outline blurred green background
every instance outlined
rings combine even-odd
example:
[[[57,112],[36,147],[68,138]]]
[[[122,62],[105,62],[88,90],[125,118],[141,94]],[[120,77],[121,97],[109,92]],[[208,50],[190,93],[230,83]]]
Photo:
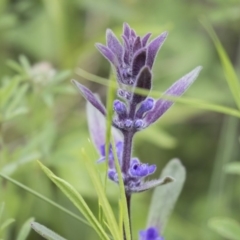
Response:
[[[234,101],[228,88],[220,62],[213,43],[198,19],[204,15],[213,26],[238,72],[240,67],[240,0],[148,0],[103,0],[99,1],[89,0],[0,0],[0,82],[5,94],[1,96],[1,111],[0,122],[1,126],[0,167],[1,172],[15,179],[78,214],[79,213],[42,172],[35,160],[39,159],[59,176],[67,180],[77,188],[96,213],[98,208],[96,196],[80,154],[80,149],[85,146],[88,138],[84,99],[80,96],[70,82],[72,77],[87,85],[93,91],[99,93],[105,102],[106,87],[87,81],[77,74],[77,67],[96,75],[108,78],[111,65],[97,52],[94,46],[95,42],[105,43],[105,29],[110,28],[120,37],[123,22],[127,22],[140,36],[152,31],[154,37],[166,30],[170,33],[158,56],[154,66],[154,90],[162,92],[176,80],[197,66],[202,65],[203,69],[198,79],[185,95],[192,97],[235,108]],[[157,177],[164,166],[171,158],[177,157],[181,159],[187,170],[187,178],[185,186],[164,234],[166,239],[191,240],[217,240],[222,238],[210,230],[207,223],[210,217],[227,216],[240,221],[240,177],[235,175],[227,175],[224,171],[224,166],[227,162],[240,160],[239,135],[239,119],[218,113],[201,110],[178,103],[160,121],[135,137],[134,154],[144,162],[154,163],[158,165]],[[3,219],[12,218],[16,220],[1,234],[4,240],[14,240],[24,222],[31,217],[69,239],[98,239],[92,229],[18,187],[0,178],[0,203],[5,201],[5,209]],[[137,230],[145,228],[151,191],[133,196],[132,209],[133,231],[137,240]],[[115,184],[109,183],[109,197],[113,206],[118,206]],[[27,239],[43,239],[32,231]],[[104,172],[104,167],[99,168]]]

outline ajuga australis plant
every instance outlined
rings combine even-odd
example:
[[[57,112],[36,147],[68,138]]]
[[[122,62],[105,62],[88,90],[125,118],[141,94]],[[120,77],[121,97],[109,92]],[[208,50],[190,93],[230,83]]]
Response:
[[[153,74],[152,70],[157,53],[162,46],[167,36],[167,31],[150,41],[151,32],[142,37],[138,36],[134,30],[130,28],[129,24],[124,23],[123,27],[122,44],[109,28],[106,33],[106,46],[97,42],[96,46],[99,51],[111,64],[116,74],[116,78],[118,85],[117,93],[118,98],[113,101],[114,116],[112,120],[114,142],[116,150],[117,159],[121,168],[121,172],[125,190],[129,215],[130,216],[131,194],[138,193],[173,181],[173,177],[167,177],[149,181],[145,181],[145,178],[154,173],[156,169],[156,165],[141,162],[138,158],[132,156],[133,138],[137,132],[141,131],[148,127],[155,122],[172,106],[174,102],[165,98],[155,99],[148,96],[152,88]],[[106,158],[105,137],[105,127],[98,124],[99,118],[90,114],[89,119],[89,127],[92,140],[95,145],[100,156],[98,163],[108,160],[108,178],[115,183],[119,184],[119,178],[114,161],[113,146],[109,146],[108,158]],[[181,96],[196,79],[201,69],[199,66],[175,82],[165,93],[165,95],[176,96]],[[74,80],[73,81],[83,96],[94,108],[90,111],[97,111],[102,117],[106,117],[107,113],[106,109],[98,97],[87,88]],[[139,240],[162,240],[158,229],[153,226],[139,233]],[[143,89],[146,94],[141,94],[135,90]]]

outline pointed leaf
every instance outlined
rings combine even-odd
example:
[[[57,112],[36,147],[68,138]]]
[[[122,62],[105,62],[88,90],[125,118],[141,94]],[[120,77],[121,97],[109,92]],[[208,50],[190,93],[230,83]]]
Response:
[[[176,96],[180,96],[185,93],[185,92],[190,86],[198,76],[200,71],[201,71],[202,67],[199,66],[173,84],[165,93],[165,95]],[[147,115],[145,119],[148,126],[154,122],[159,118],[172,106],[174,102],[169,100],[160,98],[161,99],[157,100],[153,109],[147,113]]]
[[[29,219],[25,222],[21,228],[19,233],[17,237],[17,240],[26,240],[30,232],[31,228],[31,224],[34,220],[34,218],[31,218]]]
[[[110,226],[110,231],[112,234],[113,238],[117,240],[121,240],[121,237],[117,222],[112,209],[105,193],[105,189],[104,188],[100,177],[97,170],[96,165],[94,165],[94,164],[85,152],[86,151],[82,150],[83,154],[83,158],[85,162],[87,169],[91,178],[93,184],[98,195],[99,201],[103,210],[104,215],[105,213],[105,218],[107,221],[109,228]]]
[[[43,225],[40,224],[36,222],[32,222],[31,224],[31,228],[33,229],[39,234],[46,239],[51,240],[66,240],[66,239],[57,234],[53,231],[49,229]]]
[[[148,224],[147,222],[148,227],[153,226],[157,226],[162,233],[165,226],[177,200],[179,196],[186,178],[186,171],[179,159],[172,159],[166,166],[163,170],[160,178],[164,178],[166,176],[170,176],[174,178],[174,182],[155,188],[152,198],[148,218]]]
[[[74,80],[72,80],[72,83],[77,86],[78,89],[85,99],[88,101],[97,109],[104,115],[106,115],[106,110],[104,106],[102,104],[95,96],[90,90],[81,84]]]
[[[209,227],[220,235],[225,239],[225,238],[231,240],[240,240],[240,224],[236,221],[232,219],[228,218],[211,218],[208,223]]]
[[[127,190],[132,193],[137,193],[145,191],[158,186],[164,185],[168,183],[172,182],[175,180],[171,177],[164,177],[166,178],[161,179],[163,178],[158,179],[145,182],[145,183],[138,187],[134,187]]]
[[[155,58],[157,54],[157,53],[163,44],[167,36],[167,32],[162,33],[160,36],[159,36],[154,39],[148,44],[147,49],[148,49],[147,54],[147,60],[146,65],[150,67],[151,68],[152,68]]]
[[[150,69],[148,67],[144,67],[139,74],[137,78],[137,81],[135,87],[145,89],[150,91],[152,83],[151,79],[152,77],[152,75]],[[132,101],[135,104],[137,104],[143,101],[147,98],[147,95],[144,95],[135,93],[133,96]]]
[[[106,233],[90,209],[82,197],[74,187],[64,180],[56,176],[46,167],[42,164],[43,163],[38,162],[41,168],[44,172],[58,187],[67,197],[79,210],[91,225],[102,239],[108,239],[108,237]]]
[[[8,226],[14,222],[15,222],[15,219],[11,218],[9,219],[8,219],[2,223],[2,225],[0,227],[0,233],[3,232],[4,229],[8,227]]]

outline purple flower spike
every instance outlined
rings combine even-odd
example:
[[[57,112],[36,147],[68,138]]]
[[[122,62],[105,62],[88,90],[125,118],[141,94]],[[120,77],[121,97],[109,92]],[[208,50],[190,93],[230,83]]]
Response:
[[[197,77],[202,68],[203,67],[199,66],[183,77],[172,85],[165,93],[167,95],[177,96],[181,96],[187,90]],[[155,104],[153,109],[147,113],[145,120],[146,122],[146,127],[153,123],[157,120],[172,106],[174,102],[171,101],[166,99],[161,99],[157,100]]]
[[[106,110],[104,106],[102,104],[99,99],[97,99],[93,93],[87,88],[81,84],[74,80],[72,80],[72,83],[76,85],[78,89],[85,99],[88,101],[97,109],[104,115],[106,115]]]
[[[134,30],[126,23],[124,23],[123,28],[123,34],[122,36],[123,40],[123,44],[119,42],[119,41],[112,31],[108,29],[106,35],[107,44],[105,46],[101,44],[96,44],[96,46],[105,58],[114,66],[117,73],[117,77],[120,87],[121,84],[134,85],[137,81],[137,77],[143,68],[149,67],[150,72],[153,65],[156,55],[158,51],[162,45],[168,33],[165,32],[159,36],[148,43],[151,33],[146,34],[144,37],[137,36]]]
[[[145,230],[140,231],[139,234],[139,240],[164,240],[164,238],[163,237],[159,235],[158,229],[154,227],[151,227]]]

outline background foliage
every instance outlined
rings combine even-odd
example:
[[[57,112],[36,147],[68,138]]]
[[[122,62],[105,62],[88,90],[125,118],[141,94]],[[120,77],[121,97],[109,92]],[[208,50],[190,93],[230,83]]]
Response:
[[[205,29],[199,21],[200,17],[205,16],[214,28],[237,71],[240,69],[240,0],[223,1],[219,0],[194,1],[186,0],[155,0],[149,1],[139,0],[105,1],[81,0],[24,0],[20,1],[2,0],[0,4],[0,53],[1,110],[0,121],[1,126],[0,167],[1,172],[13,178],[71,210],[77,212],[72,205],[46,177],[35,161],[40,160],[59,176],[65,179],[75,186],[94,210],[98,210],[96,195],[87,174],[80,150],[82,146],[87,146],[88,137],[85,110],[85,101],[78,94],[69,81],[72,77],[86,84],[105,99],[106,90],[104,86],[87,81],[78,75],[78,68],[108,79],[110,68],[108,63],[94,48],[94,42],[104,42],[105,28],[111,28],[119,37],[123,22],[127,22],[141,35],[149,31],[155,36],[165,30],[169,30],[169,35],[155,63],[154,72],[154,91],[162,92],[177,79],[198,65],[204,66],[201,75],[188,92],[188,96],[235,108],[234,100],[229,89],[214,45]],[[191,240],[209,239],[214,240],[223,239],[209,228],[208,221],[213,217],[225,217],[232,218],[239,222],[240,203],[239,176],[227,163],[240,160],[239,135],[239,119],[218,113],[207,111],[177,103],[159,122],[136,136],[134,154],[144,162],[157,163],[158,169],[157,176],[165,164],[173,157],[180,158],[188,171],[186,183],[175,210],[166,229],[165,239]],[[0,202],[5,202],[5,208],[0,220],[15,219],[0,235],[4,239],[15,239],[24,223],[32,217],[68,239],[96,239],[95,233],[87,226],[9,182],[1,178],[0,183]],[[150,199],[150,192],[133,196],[133,233],[145,227]],[[116,188],[109,182],[108,194],[113,206],[117,207]],[[32,231],[27,239],[42,239]],[[100,166],[101,171],[105,171],[104,166]]]

